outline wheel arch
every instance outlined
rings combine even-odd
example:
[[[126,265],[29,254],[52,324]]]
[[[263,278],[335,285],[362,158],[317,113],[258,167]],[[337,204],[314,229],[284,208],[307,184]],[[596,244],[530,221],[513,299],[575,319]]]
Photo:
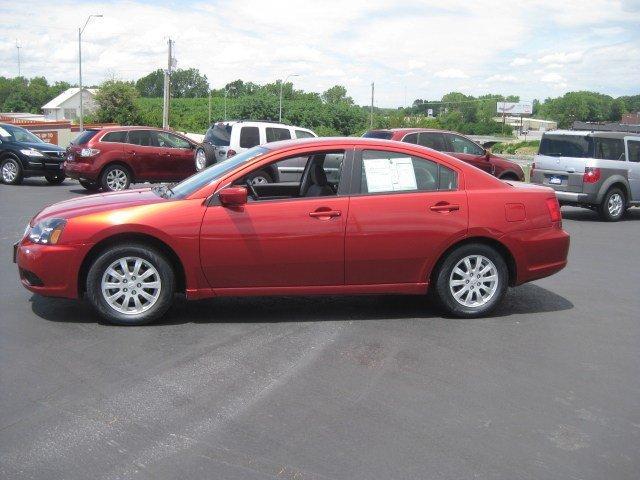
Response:
[[[480,236],[475,236],[471,237],[467,237],[458,241],[450,246],[443,252],[442,252],[429,273],[429,284],[434,286],[434,279],[442,264],[450,253],[456,249],[462,246],[475,243],[483,244],[491,247],[498,251],[505,260],[508,269],[509,277],[508,285],[513,286],[517,283],[517,264],[513,255],[509,248],[503,243],[493,238]]]
[[[625,195],[625,199],[627,202],[631,199],[630,190],[627,179],[620,175],[616,175],[607,179],[601,186],[598,192],[597,201],[598,204],[601,204],[607,192],[612,188],[619,187],[623,191]]]
[[[8,151],[1,152],[0,155],[0,162],[10,158],[15,160],[18,161],[23,170],[25,170],[25,166],[24,161],[19,155],[14,152],[10,150],[6,150]]]
[[[182,293],[186,292],[186,276],[183,264],[176,252],[168,244],[156,237],[145,233],[131,233],[127,232],[112,235],[103,239],[94,245],[85,256],[81,264],[78,275],[78,293],[81,297],[86,291],[86,285],[87,277],[90,267],[98,256],[111,246],[124,242],[131,242],[150,246],[155,248],[165,255],[169,261],[176,275],[176,291]]]

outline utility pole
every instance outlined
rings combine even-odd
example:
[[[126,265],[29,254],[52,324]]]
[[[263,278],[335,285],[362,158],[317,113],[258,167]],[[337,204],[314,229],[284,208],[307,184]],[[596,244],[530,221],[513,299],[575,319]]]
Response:
[[[170,98],[171,94],[170,90],[171,86],[170,80],[171,82],[172,69],[175,65],[175,61],[172,55],[172,47],[174,42],[169,38],[168,41],[168,63],[167,68],[164,73],[164,89],[163,112],[163,129],[169,129],[169,116]]]
[[[374,82],[372,82],[371,87],[371,97],[370,116],[370,128],[373,128],[373,120],[374,100]]]
[[[101,18],[103,17],[102,13],[97,15],[93,14],[88,16],[86,21],[83,27],[78,29],[78,46],[79,58],[78,56],[79,64],[79,129],[80,134],[83,130],[83,118],[84,114],[83,107],[83,96],[82,73],[82,57],[81,42],[82,34],[92,17]]]
[[[19,45],[17,39],[16,41],[17,56],[18,66],[18,77],[21,77],[21,65],[20,50],[21,46]]]

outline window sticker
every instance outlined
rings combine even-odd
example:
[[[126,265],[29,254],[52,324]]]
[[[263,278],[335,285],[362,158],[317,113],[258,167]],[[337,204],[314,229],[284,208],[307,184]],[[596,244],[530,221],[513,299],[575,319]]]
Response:
[[[392,191],[396,191],[417,190],[417,183],[411,157],[405,157],[403,158],[377,159],[364,159],[363,161],[369,193]]]

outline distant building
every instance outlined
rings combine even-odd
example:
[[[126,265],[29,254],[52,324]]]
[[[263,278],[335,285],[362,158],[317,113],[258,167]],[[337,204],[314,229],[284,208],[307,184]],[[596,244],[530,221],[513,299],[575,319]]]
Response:
[[[545,120],[528,117],[512,116],[504,116],[505,124],[514,129],[521,129],[521,125],[523,131],[547,131],[557,129],[557,122],[548,120]],[[502,124],[503,119],[501,115],[500,117],[495,117],[493,120]]]
[[[623,115],[620,123],[622,124],[633,125],[640,125],[640,112],[634,112],[636,113],[631,113],[625,114]]]
[[[47,103],[42,108],[45,119],[57,121],[66,120],[74,121],[79,117],[80,105],[80,99],[79,88],[70,88]],[[98,90],[97,89],[83,88],[83,108],[84,114],[93,112],[96,108],[95,96]]]
[[[572,130],[593,131],[625,132],[632,133],[640,133],[640,123],[636,124],[629,124],[614,122],[590,122],[574,121],[571,127]]]

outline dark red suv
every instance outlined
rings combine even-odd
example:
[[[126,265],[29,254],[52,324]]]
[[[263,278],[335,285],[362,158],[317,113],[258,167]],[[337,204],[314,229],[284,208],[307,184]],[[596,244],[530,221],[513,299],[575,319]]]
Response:
[[[100,129],[90,129],[83,132],[68,147],[63,169],[66,176],[77,179],[84,188],[92,191],[100,188],[110,191],[126,190],[132,182],[166,182],[182,180],[196,172],[194,155],[198,144],[186,137],[170,131],[149,127],[107,127]]]
[[[445,153],[464,161],[503,180],[525,181],[524,173],[521,167],[516,163],[495,155],[482,147],[469,138],[458,133],[431,129],[417,128],[396,128],[394,129],[387,129],[371,130],[365,133],[362,137],[393,140],[420,145]]]

